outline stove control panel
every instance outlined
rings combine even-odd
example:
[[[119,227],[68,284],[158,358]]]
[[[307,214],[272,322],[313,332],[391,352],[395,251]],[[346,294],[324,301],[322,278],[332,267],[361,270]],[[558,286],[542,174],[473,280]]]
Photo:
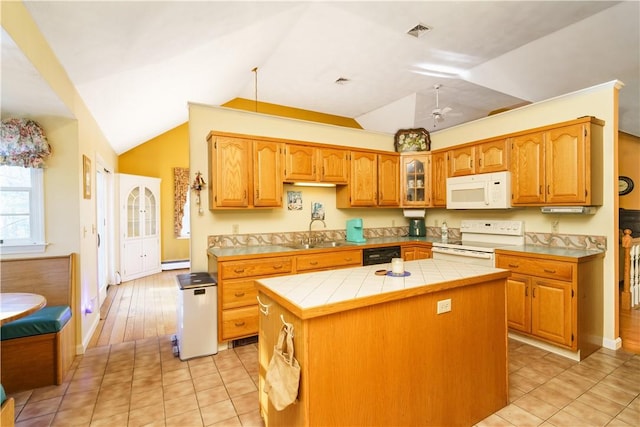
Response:
[[[488,234],[497,235],[520,236],[524,236],[524,222],[515,220],[462,220],[461,222],[460,229],[461,233]]]

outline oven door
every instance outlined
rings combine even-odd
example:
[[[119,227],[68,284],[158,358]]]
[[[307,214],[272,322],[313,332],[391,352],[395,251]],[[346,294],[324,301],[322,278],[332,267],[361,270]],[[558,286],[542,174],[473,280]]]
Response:
[[[432,247],[432,258],[438,260],[442,260],[482,266],[494,267],[495,257],[493,252],[488,252],[460,249],[455,248],[435,247]]]

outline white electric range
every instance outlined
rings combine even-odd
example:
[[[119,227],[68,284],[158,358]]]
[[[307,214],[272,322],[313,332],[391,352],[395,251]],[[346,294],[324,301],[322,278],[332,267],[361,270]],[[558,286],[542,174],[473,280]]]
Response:
[[[433,242],[432,247],[433,258],[438,259],[477,265],[495,266],[495,248],[513,245],[524,245],[524,222],[512,220],[462,220],[460,225],[461,241]]]

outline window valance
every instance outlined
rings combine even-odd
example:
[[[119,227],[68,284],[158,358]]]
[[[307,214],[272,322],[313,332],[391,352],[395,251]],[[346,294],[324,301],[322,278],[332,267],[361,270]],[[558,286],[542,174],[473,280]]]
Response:
[[[44,159],[51,154],[51,149],[43,130],[38,123],[29,119],[10,118],[2,121],[0,132],[0,165],[11,166],[21,166],[31,168],[44,168]]]

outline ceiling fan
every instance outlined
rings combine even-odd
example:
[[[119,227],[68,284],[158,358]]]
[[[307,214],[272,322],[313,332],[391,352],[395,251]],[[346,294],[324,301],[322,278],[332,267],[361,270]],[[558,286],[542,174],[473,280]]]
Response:
[[[436,127],[438,122],[441,122],[445,120],[445,115],[452,111],[451,107],[440,108],[439,103],[439,89],[443,86],[440,84],[435,84],[434,87],[436,94],[436,107],[432,111],[432,116],[434,125],[434,129]]]

